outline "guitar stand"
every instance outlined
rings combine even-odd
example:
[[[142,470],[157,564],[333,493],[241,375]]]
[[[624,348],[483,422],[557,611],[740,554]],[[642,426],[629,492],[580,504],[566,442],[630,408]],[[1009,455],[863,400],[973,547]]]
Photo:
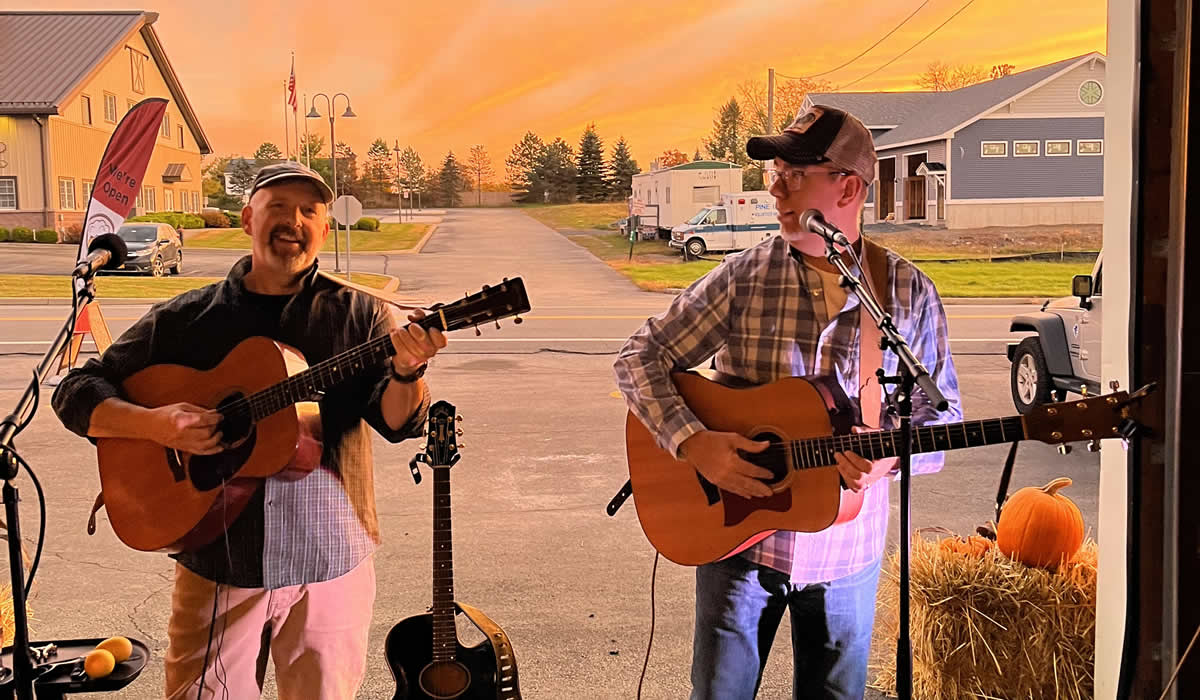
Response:
[[[53,369],[54,361],[69,343],[74,330],[75,308],[34,371],[33,380],[21,396],[14,411],[0,421],[0,479],[4,480],[3,491],[9,556],[14,626],[13,644],[0,654],[0,699],[34,700],[36,687],[38,699],[59,700],[67,693],[95,692],[121,689],[139,676],[150,656],[144,643],[130,638],[134,650],[129,659],[117,665],[110,675],[95,679],[79,676],[75,657],[82,657],[103,639],[53,641],[36,648],[29,642],[26,603],[27,594],[18,507],[19,493],[12,483],[24,463],[13,444],[14,437],[31,421],[36,410],[40,386]],[[94,297],[94,284],[89,276],[75,292],[76,307],[91,302]]]

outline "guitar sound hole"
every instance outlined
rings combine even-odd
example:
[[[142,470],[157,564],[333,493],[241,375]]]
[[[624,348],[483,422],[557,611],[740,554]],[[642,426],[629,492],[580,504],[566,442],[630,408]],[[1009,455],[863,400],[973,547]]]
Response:
[[[428,695],[438,700],[450,700],[463,694],[468,688],[470,684],[470,672],[464,665],[455,661],[448,662],[433,662],[422,669],[419,680],[421,688]]]
[[[740,456],[747,461],[768,470],[772,473],[772,478],[763,481],[769,485],[774,486],[787,477],[789,470],[783,440],[779,435],[769,432],[760,432],[751,438],[755,441],[768,441],[772,444],[759,453],[748,452],[739,450]]]

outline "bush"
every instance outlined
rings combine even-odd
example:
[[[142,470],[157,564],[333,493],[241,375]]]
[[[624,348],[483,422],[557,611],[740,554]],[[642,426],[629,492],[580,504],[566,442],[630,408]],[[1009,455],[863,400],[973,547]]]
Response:
[[[231,224],[229,217],[222,213],[218,212],[205,212],[200,215],[204,222],[206,228],[229,228]]]
[[[380,227],[380,223],[379,219],[371,217],[362,217],[351,227],[356,230],[369,231],[378,231]]]
[[[128,219],[128,221],[135,222],[148,222],[165,223],[177,228],[204,228],[205,224],[204,219],[196,215],[177,212],[154,212]]]
[[[0,227],[0,242],[8,241],[11,235],[9,229]]]
[[[62,236],[62,242],[67,243],[79,243],[81,238],[82,226],[79,224],[71,224],[64,228]]]
[[[42,243],[58,243],[58,235],[56,231],[52,229],[39,229],[34,235],[35,242]]]
[[[239,210],[238,212],[231,211],[222,212],[229,222],[231,227],[240,228],[242,224],[241,214]]]
[[[11,230],[10,239],[15,242],[34,242],[34,233],[31,229],[23,227],[16,227]]]

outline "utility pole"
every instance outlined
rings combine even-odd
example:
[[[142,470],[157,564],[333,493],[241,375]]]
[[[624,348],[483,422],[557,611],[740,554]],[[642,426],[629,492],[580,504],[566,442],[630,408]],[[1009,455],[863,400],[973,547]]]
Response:
[[[767,135],[771,135],[774,130],[774,92],[775,70],[769,67],[768,72],[767,119],[767,126],[766,131]]]

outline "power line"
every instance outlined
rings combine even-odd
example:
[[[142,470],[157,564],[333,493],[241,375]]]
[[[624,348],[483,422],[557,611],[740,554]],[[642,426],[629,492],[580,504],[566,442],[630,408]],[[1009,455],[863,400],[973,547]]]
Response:
[[[947,19],[903,52],[887,62],[869,73],[853,81],[837,88],[837,92],[843,90],[871,76],[890,65],[914,49],[929,38],[971,5],[976,0],[968,0],[963,6]]]
[[[837,71],[849,65],[871,51],[904,25],[924,7],[928,4],[929,0],[926,0],[899,24],[877,41],[861,53],[844,63],[832,69],[820,73],[802,77],[796,77],[784,75],[776,72],[776,76],[791,80],[806,80],[821,77]]]

